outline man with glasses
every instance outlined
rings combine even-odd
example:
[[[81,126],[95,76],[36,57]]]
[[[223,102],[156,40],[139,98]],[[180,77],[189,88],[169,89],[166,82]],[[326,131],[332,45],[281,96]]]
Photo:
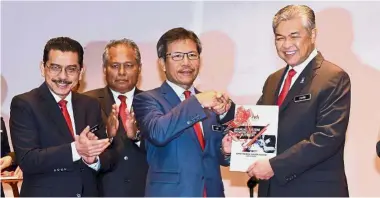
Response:
[[[58,37],[48,41],[44,48],[43,59],[40,68],[45,81],[41,86],[30,91],[16,96],[12,99],[10,117],[10,128],[17,161],[24,174],[24,178],[20,196],[55,197],[90,196],[98,196],[96,181],[96,172],[101,167],[106,169],[111,161],[100,161],[98,156],[110,145],[102,120],[100,106],[97,100],[71,91],[77,84],[84,72],[83,61],[83,47],[76,41],[66,37]],[[114,114],[109,117],[108,133],[111,138],[116,134],[117,121]],[[90,127],[97,126],[94,133],[90,132]]]
[[[141,70],[142,65],[141,60],[141,55],[138,46],[134,41],[128,39],[112,40],[106,46],[103,55],[103,72],[108,86],[84,93],[95,98],[101,103],[104,122],[107,122],[107,117],[111,112],[113,105],[117,105],[119,109],[119,116],[120,122],[124,115],[126,119],[125,125],[119,125],[116,137],[123,143],[114,149],[118,154],[118,158],[117,163],[114,168],[109,171],[104,173],[100,173],[99,179],[101,196],[108,197],[143,197],[144,195],[146,176],[148,167],[145,150],[144,141],[139,138],[139,132],[136,124],[132,107],[134,96],[142,91],[136,87]]]
[[[232,104],[227,95],[214,91],[205,92],[201,93],[193,87],[193,83],[197,76],[200,68],[202,47],[199,39],[194,32],[181,28],[174,28],[162,35],[157,44],[158,64],[166,74],[167,80],[158,88],[138,94],[134,99],[133,106],[137,122],[140,128],[142,135],[146,140],[147,157],[149,165],[146,186],[145,196],[162,197],[199,197],[203,196],[214,197],[224,197],[224,191],[220,169],[220,165],[229,166],[228,156],[230,153],[231,137],[227,135],[224,139],[220,124],[220,118],[229,117]]]

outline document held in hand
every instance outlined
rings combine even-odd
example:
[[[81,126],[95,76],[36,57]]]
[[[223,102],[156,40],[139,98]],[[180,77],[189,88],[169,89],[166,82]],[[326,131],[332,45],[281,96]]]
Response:
[[[230,165],[230,171],[246,172],[249,166],[258,159],[275,157],[277,153],[278,121],[279,113],[279,106],[257,105],[237,105],[235,111],[235,119],[227,123],[227,130],[233,131],[231,133],[234,137],[232,143]]]

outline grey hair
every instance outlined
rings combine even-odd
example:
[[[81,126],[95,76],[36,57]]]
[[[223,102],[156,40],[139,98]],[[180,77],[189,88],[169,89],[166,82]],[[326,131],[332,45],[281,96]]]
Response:
[[[273,20],[272,25],[273,31],[274,33],[276,29],[281,22],[293,19],[299,17],[301,18],[303,22],[303,26],[306,28],[309,33],[316,27],[315,18],[315,14],[313,10],[309,7],[305,5],[289,5],[279,10],[274,17]]]
[[[107,63],[109,59],[109,50],[113,47],[115,47],[119,45],[124,45],[124,46],[132,48],[135,52],[135,56],[137,64],[141,66],[141,56],[139,48],[136,43],[132,40],[124,38],[122,39],[116,40],[112,40],[106,45],[102,56],[103,64],[104,67],[107,66]]]

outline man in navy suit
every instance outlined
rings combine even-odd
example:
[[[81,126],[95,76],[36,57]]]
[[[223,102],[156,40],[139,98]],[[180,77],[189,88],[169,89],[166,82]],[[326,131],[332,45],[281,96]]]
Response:
[[[149,166],[147,178],[145,196],[154,196],[177,197],[181,196],[192,197],[206,196],[211,197],[224,197],[224,189],[221,176],[220,165],[229,166],[228,156],[230,152],[231,142],[231,137],[227,135],[223,139],[223,134],[219,127],[220,119],[229,116],[232,103],[225,94],[213,91],[201,93],[194,88],[193,83],[197,76],[199,71],[202,47],[199,39],[194,32],[181,28],[175,28],[166,32],[159,40],[157,44],[158,63],[165,73],[167,80],[158,88],[135,95],[133,106],[136,118],[142,134],[146,141],[147,158]]]

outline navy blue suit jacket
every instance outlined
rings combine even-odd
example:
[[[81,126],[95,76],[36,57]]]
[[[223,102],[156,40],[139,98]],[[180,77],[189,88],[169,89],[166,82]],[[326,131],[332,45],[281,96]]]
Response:
[[[219,125],[217,115],[211,111],[204,109],[194,95],[182,102],[171,87],[165,81],[161,87],[135,95],[133,106],[136,118],[143,136],[147,139],[146,143],[147,157],[149,167],[146,186],[145,196],[155,196],[176,197],[180,196],[193,197],[199,197],[203,195],[203,187],[205,186],[208,197],[220,197],[224,196],[224,191],[220,169],[220,165],[228,166],[228,162],[220,151],[221,141],[224,135],[219,131],[212,130],[212,125]],[[194,130],[193,125],[202,120],[205,143],[205,150],[202,151]]]

